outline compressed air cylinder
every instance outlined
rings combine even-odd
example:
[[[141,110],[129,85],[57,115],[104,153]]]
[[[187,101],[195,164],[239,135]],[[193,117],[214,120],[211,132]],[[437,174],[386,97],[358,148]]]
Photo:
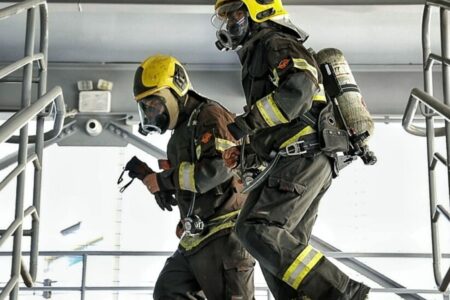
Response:
[[[343,117],[349,129],[350,130],[358,135],[367,131],[371,136],[374,129],[374,123],[365,103],[349,66],[343,54],[340,50],[333,48],[326,48],[317,53],[316,58],[319,65],[326,63],[330,64],[334,70],[339,84],[343,91],[343,92],[337,99]],[[367,143],[368,139],[366,139],[363,144]]]

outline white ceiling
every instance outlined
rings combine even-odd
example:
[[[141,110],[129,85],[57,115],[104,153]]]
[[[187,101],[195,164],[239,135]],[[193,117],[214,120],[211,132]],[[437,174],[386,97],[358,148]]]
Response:
[[[214,5],[148,4],[103,4],[49,3],[49,86],[62,85],[68,108],[77,108],[76,81],[82,79],[97,80],[101,78],[114,81],[116,87],[113,92],[113,108],[128,106],[115,112],[135,112],[134,103],[122,100],[130,98],[133,74],[137,63],[156,53],[172,54],[188,66],[196,90],[225,103],[235,112],[241,113],[244,99],[240,86],[237,55],[232,52],[220,53],[215,46],[215,30],[210,23]],[[305,46],[318,50],[328,47],[341,48],[350,64],[370,110],[373,114],[398,115],[403,113],[411,88],[423,86],[421,67],[422,62],[421,29],[423,5],[398,5],[401,0],[392,0],[396,5],[342,5],[342,0],[317,0],[318,5],[291,5],[296,1],[304,3],[311,0],[288,0],[291,4],[286,6],[293,21],[311,35]],[[26,13],[0,21],[0,66],[23,57]],[[434,8],[432,18],[432,51],[440,54],[438,9]],[[0,103],[9,108],[20,102],[11,96],[11,86],[3,84],[0,89]],[[195,0],[169,0],[170,3],[193,3]],[[437,73],[435,77],[436,89],[440,88],[441,76]],[[367,0],[367,3],[380,2],[383,0]],[[345,0],[347,2],[362,3],[358,0]],[[0,8],[8,5],[0,0]],[[118,63],[127,63],[125,70]],[[435,95],[442,95],[441,91],[437,90]],[[335,5],[323,5],[334,1]]]
[[[88,4],[58,4],[50,3],[49,8],[50,40],[49,57],[50,61],[67,62],[138,62],[150,54],[160,52],[173,54],[185,63],[196,64],[237,64],[235,53],[219,53],[214,46],[215,32],[209,21],[213,11],[213,5],[154,5]],[[421,64],[421,33],[422,5],[341,5],[331,6],[289,5],[287,7],[294,22],[311,34],[307,45],[317,50],[326,47],[336,47],[343,50],[351,64]],[[25,13],[5,20],[0,20],[0,61],[11,61],[19,57],[23,52]],[[437,31],[434,35],[436,43],[438,38]]]

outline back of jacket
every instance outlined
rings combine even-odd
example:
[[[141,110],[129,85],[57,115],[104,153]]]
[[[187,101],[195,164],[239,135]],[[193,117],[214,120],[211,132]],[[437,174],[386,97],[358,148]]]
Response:
[[[240,209],[245,197],[237,192],[240,188],[229,169],[225,167],[222,158],[222,152],[229,147],[234,146],[236,142],[227,129],[227,125],[234,120],[233,115],[223,107],[214,101],[208,100],[199,105],[191,114],[189,119],[177,125],[169,141],[167,149],[168,158],[172,167],[171,169],[158,174],[158,181],[161,185],[163,190],[174,190],[182,218],[186,217],[195,196],[195,201],[192,214],[197,215],[204,221]]]
[[[268,158],[268,154],[273,150],[277,150],[305,136],[316,134],[316,129],[299,119],[304,113],[308,112],[317,117],[326,103],[322,82],[322,77],[316,62],[312,55],[296,37],[273,28],[264,28],[255,34],[238,53],[242,64],[242,82],[247,102],[245,120],[248,125],[253,131],[251,144],[255,151],[263,157]]]

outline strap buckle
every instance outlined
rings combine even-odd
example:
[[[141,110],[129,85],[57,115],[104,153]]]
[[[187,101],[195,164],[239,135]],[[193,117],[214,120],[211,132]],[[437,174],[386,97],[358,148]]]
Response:
[[[290,156],[303,155],[307,153],[307,151],[305,148],[304,144],[305,144],[304,140],[300,140],[286,146],[283,155],[286,156]]]

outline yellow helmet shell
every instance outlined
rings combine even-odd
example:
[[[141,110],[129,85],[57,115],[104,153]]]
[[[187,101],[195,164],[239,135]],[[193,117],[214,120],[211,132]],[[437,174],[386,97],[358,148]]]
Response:
[[[180,97],[184,97],[191,87],[191,84],[185,69],[177,59],[171,56],[165,55],[156,55],[148,58],[142,63],[136,71],[134,81],[134,96],[136,101],[139,101],[165,88],[170,88],[174,93]]]
[[[249,12],[251,19],[255,22],[260,23],[271,19],[278,16],[287,15],[287,11],[283,7],[281,0],[216,0],[215,7],[216,12],[221,6],[231,3],[241,1],[247,8]]]

